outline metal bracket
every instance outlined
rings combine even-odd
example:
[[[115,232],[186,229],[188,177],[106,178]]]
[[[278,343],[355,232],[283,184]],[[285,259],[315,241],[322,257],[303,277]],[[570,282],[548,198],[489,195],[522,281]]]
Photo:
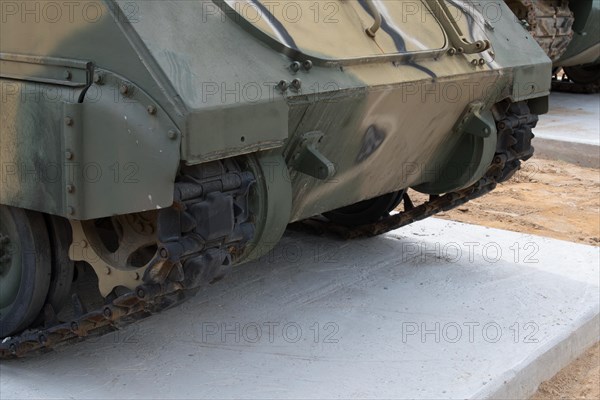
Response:
[[[375,5],[373,1],[374,0],[366,0],[365,2],[369,8],[374,19],[374,22],[372,26],[366,29],[366,31],[367,35],[373,38],[375,37],[376,33],[380,28],[382,23],[382,18],[381,14]]]
[[[89,87],[92,83],[93,62],[53,57],[32,56],[0,52],[0,77],[2,78],[50,84],[71,87]]]
[[[487,40],[480,40],[473,42],[468,41],[453,17],[447,6],[443,0],[426,0],[427,3],[435,16],[442,25],[448,36],[452,45],[457,53],[463,53],[470,54],[483,52],[491,47],[491,43]]]
[[[316,146],[320,143],[324,135],[323,132],[315,131],[303,134],[292,153],[291,159],[289,165],[294,169],[300,172],[318,179],[323,180],[331,178],[335,173],[335,167],[333,163],[326,158],[323,154],[319,152]]]
[[[469,105],[458,122],[455,127],[455,132],[463,132],[478,137],[485,138],[489,137],[492,133],[496,134],[497,130],[495,122],[490,112],[484,112],[484,104],[480,102],[475,102],[470,104]]]

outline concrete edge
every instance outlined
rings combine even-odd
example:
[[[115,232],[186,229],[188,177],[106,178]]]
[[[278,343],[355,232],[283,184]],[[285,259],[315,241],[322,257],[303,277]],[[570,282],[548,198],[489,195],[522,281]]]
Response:
[[[558,337],[541,348],[535,353],[497,378],[496,383],[480,391],[473,396],[474,399],[527,399],[535,393],[541,383],[548,380],[582,354],[599,340],[600,330],[600,313],[598,307],[574,322],[582,321],[578,326],[574,326],[572,331],[568,334]]]
[[[536,137],[533,143],[535,150],[534,157],[552,160],[559,160],[585,167],[599,169],[600,167],[600,146],[589,144],[577,143]]]

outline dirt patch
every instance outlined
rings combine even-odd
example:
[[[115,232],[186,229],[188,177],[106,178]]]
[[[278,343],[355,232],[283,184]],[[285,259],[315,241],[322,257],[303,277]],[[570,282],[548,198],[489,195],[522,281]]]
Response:
[[[501,185],[491,193],[479,199],[470,202],[454,210],[437,215],[438,217],[462,222],[527,233],[596,246],[600,246],[600,170],[582,167],[564,162],[533,159],[525,163],[522,170],[517,173],[513,179]],[[600,399],[600,345],[598,343],[551,379],[541,384],[532,400],[585,399]]]
[[[541,384],[538,390],[531,400],[594,399],[600,399],[600,343],[598,343],[551,379]]]
[[[468,223],[527,233],[596,246],[600,246],[600,170],[582,167],[564,162],[539,159],[532,159],[523,164],[523,168],[509,181],[499,185],[497,189],[487,195],[472,201],[454,210],[440,214],[437,217]]]

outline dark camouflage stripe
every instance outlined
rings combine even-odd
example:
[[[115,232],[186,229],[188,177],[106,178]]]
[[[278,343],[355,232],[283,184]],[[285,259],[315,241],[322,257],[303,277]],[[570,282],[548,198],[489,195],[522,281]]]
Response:
[[[250,0],[260,11],[262,14],[267,16],[269,20],[273,25],[279,35],[283,38],[285,42],[284,44],[293,49],[298,50],[298,47],[294,40],[290,34],[284,26],[268,9],[257,0]]]

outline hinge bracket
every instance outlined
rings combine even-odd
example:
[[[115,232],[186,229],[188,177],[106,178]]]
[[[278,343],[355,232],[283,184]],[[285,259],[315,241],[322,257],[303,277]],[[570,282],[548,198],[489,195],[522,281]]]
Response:
[[[300,172],[313,177],[317,179],[324,180],[331,178],[335,173],[335,165],[323,155],[317,148],[324,135],[322,132],[315,131],[303,134],[291,154],[291,158],[289,164],[292,168]]]
[[[462,53],[469,54],[480,53],[490,48],[492,44],[487,40],[479,40],[471,43],[465,36],[456,22],[444,1],[445,0],[426,0],[426,1],[434,15],[441,24],[449,38],[452,45],[457,53]]]

